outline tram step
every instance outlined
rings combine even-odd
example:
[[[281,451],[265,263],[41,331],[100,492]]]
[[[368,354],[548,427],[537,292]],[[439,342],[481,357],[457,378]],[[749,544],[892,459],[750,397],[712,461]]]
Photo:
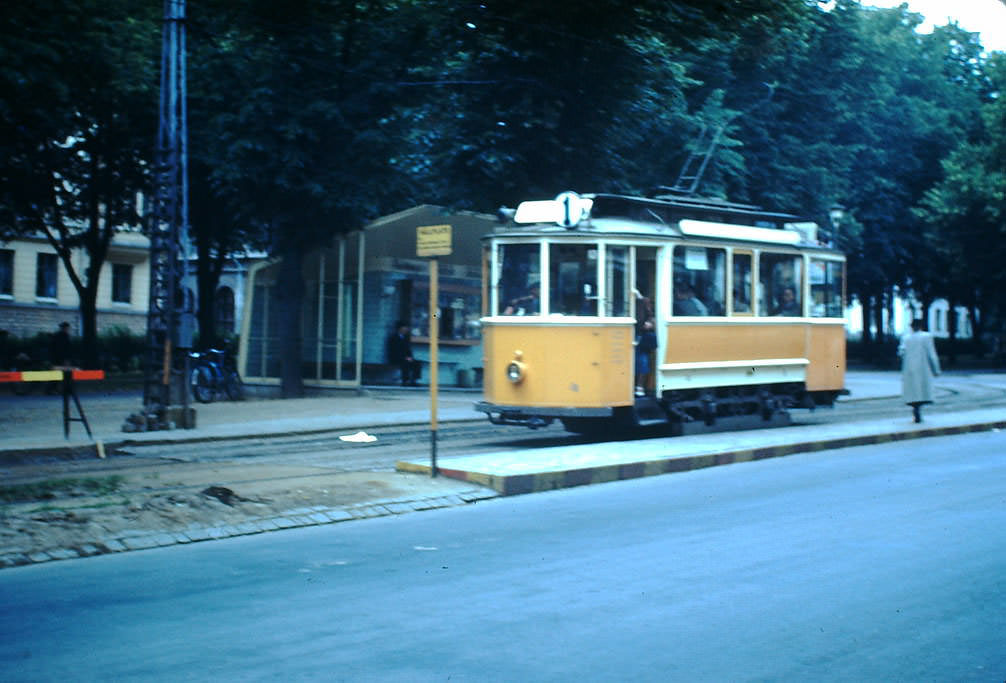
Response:
[[[657,400],[653,397],[648,396],[636,397],[635,404],[636,419],[641,426],[647,426],[667,423],[667,417],[666,413]]]

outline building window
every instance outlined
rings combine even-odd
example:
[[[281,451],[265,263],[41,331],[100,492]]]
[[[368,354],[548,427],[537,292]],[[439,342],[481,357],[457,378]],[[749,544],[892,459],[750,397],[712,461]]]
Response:
[[[4,249],[0,251],[0,296],[12,296],[13,291],[14,250]]]
[[[57,286],[58,258],[56,254],[44,253],[38,253],[37,258],[36,283],[36,295],[38,298],[57,299]]]
[[[116,303],[131,303],[131,291],[133,270],[133,266],[128,264],[112,264],[112,301]]]
[[[234,333],[235,319],[235,298],[233,290],[229,287],[222,287],[217,290],[215,300],[215,310],[216,328],[219,335],[228,335]]]
[[[477,282],[459,278],[446,278],[439,279],[438,290],[439,321],[438,334],[441,340],[461,340],[481,338],[481,329],[479,321],[481,309],[481,290]],[[413,297],[410,315],[402,319],[409,323],[414,339],[428,339],[430,322],[429,315],[429,279],[417,278],[411,289]]]

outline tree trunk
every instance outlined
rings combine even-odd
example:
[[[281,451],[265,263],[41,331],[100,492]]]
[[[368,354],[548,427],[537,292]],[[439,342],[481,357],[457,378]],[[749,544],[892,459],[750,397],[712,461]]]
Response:
[[[96,305],[97,291],[96,287],[88,286],[81,289],[78,293],[80,297],[81,331],[81,355],[80,362],[82,367],[86,369],[103,369],[99,357],[97,345],[97,314]]]
[[[873,338],[871,327],[872,317],[872,297],[864,295],[860,297],[862,316],[862,342],[864,350],[872,344]]]
[[[985,329],[984,318],[982,317],[976,301],[969,304],[967,309],[972,331],[973,347],[978,357],[984,358],[986,350],[985,345]]]
[[[209,244],[204,244],[204,240],[198,240],[197,245],[197,273],[198,309],[197,314],[199,334],[199,345],[201,349],[217,348],[219,341],[216,325],[216,293],[222,271],[222,266],[225,255],[219,253],[214,257]]]
[[[879,292],[875,298],[875,304],[873,308],[874,318],[874,325],[876,329],[875,343],[881,347],[886,338],[884,322],[885,302],[883,292]]]
[[[956,309],[956,300],[950,299],[948,303],[947,323],[949,336],[948,345],[948,365],[956,365],[957,359],[957,337],[958,329]]]
[[[280,344],[281,362],[281,393],[284,398],[295,398],[304,396],[304,388],[302,378],[302,308],[304,289],[302,274],[303,254],[297,247],[289,247],[283,252],[277,285],[278,297],[281,304],[279,313],[281,334]]]
[[[921,298],[921,310],[920,317],[923,323],[923,329],[928,332],[930,328],[929,321],[929,313],[933,300],[933,296],[928,293]]]

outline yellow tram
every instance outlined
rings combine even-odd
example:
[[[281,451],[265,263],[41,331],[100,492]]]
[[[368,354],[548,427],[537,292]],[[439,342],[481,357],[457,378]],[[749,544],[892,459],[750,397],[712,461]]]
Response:
[[[677,433],[788,422],[788,408],[830,405],[844,392],[845,358],[844,302],[845,257],[818,239],[817,225],[793,215],[763,211],[754,206],[670,195],[643,198],[608,194],[581,195],[566,191],[554,200],[524,202],[514,210],[501,210],[501,226],[485,237],[483,342],[484,400],[475,405],[495,423],[541,427],[559,418],[569,431],[588,432],[660,423],[671,425]]]

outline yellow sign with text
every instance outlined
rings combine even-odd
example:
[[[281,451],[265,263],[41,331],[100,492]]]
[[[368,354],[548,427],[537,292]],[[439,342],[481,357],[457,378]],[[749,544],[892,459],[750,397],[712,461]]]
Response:
[[[417,227],[417,256],[421,257],[444,256],[452,254],[452,226],[448,224],[424,226]]]

